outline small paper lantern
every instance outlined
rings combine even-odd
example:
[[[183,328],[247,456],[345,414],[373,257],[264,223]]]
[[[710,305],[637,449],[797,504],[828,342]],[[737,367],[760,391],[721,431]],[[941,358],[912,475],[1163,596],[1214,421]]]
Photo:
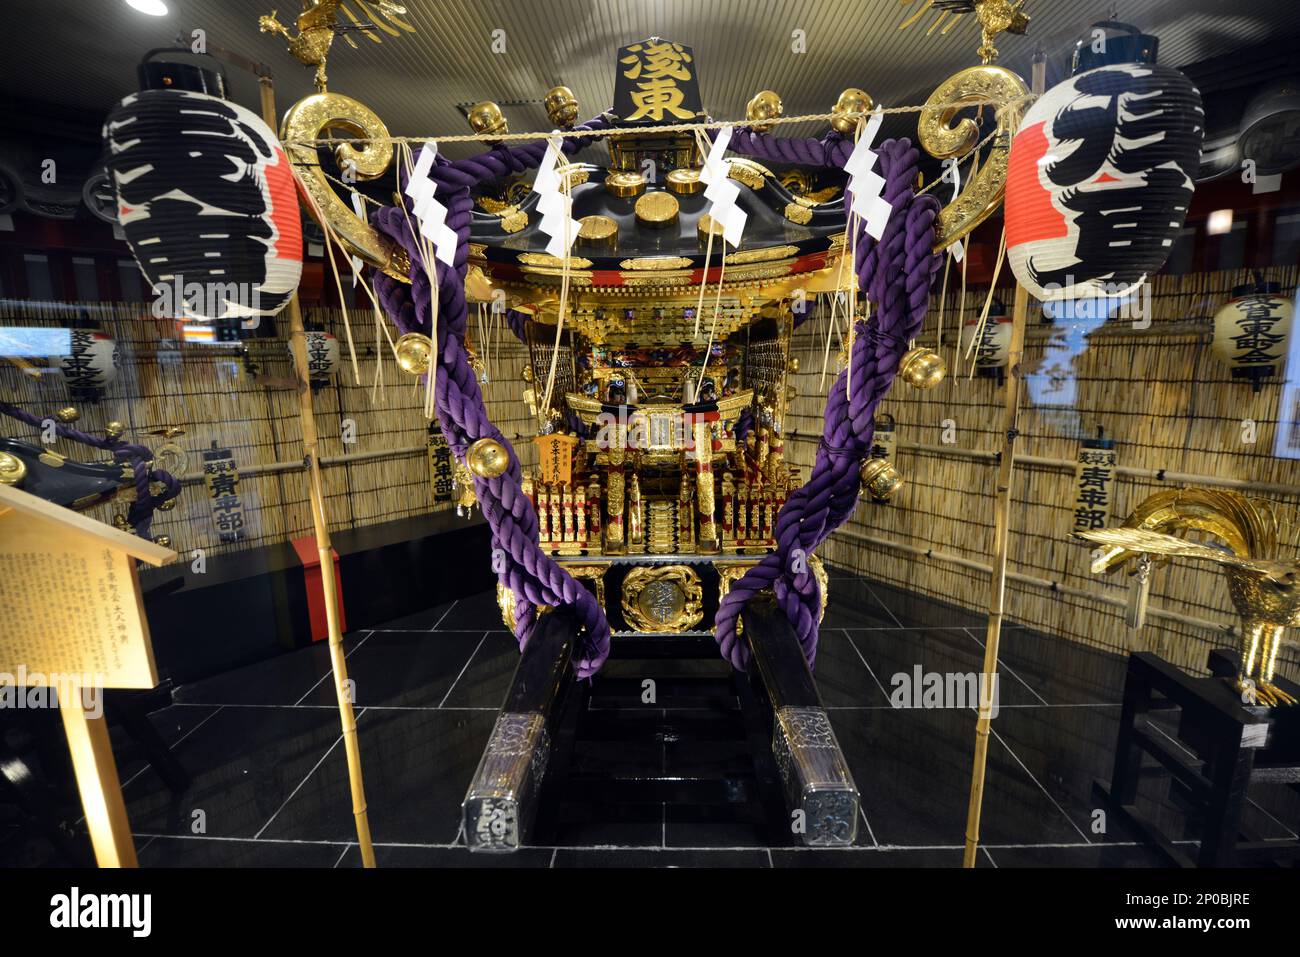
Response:
[[[323,384],[338,370],[340,363],[340,346],[335,336],[327,332],[316,330],[308,330],[305,335],[309,381],[315,385]],[[292,345],[290,351],[292,356]]]
[[[101,397],[105,388],[115,380],[118,371],[119,351],[114,340],[102,332],[84,329],[72,329],[70,333],[70,350],[68,354],[50,357],[50,364],[60,369],[67,383],[70,397],[75,400],[94,400]]]
[[[1157,65],[1130,63],[1099,67],[1067,79],[1044,94],[1027,113],[1011,144],[1006,189],[1006,240],[1008,260],[1018,281],[1040,300],[1126,295],[1147,276],[1161,269],[1184,222],[1194,188],[1203,135],[1204,116],[1199,92],[1181,72]]]
[[[1005,309],[992,309],[981,330],[977,318],[971,318],[964,324],[960,344],[960,355],[964,357],[973,338],[975,342],[973,355],[975,369],[979,372],[995,373],[1008,365],[1012,326],[1011,318],[1005,314]]]
[[[296,189],[289,162],[273,131],[253,112],[217,97],[184,90],[148,90],[126,97],[111,111],[102,132],[110,154],[106,164],[116,194],[118,221],[135,258],[157,296],[169,300],[168,314],[199,320],[272,316],[285,306],[299,283],[302,266],[302,236]]]
[[[1229,365],[1233,378],[1250,380],[1258,390],[1261,379],[1280,373],[1285,362],[1295,306],[1291,300],[1280,295],[1280,285],[1276,283],[1240,285],[1233,290],[1233,297],[1215,314],[1213,351],[1218,358]]]

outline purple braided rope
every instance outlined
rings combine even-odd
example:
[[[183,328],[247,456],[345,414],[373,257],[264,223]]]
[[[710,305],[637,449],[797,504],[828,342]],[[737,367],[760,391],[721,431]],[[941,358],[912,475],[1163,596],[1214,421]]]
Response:
[[[931,284],[942,258],[931,251],[939,202],[931,196],[914,196],[918,154],[908,140],[887,141],[877,149],[886,186],[883,194],[894,210],[879,243],[863,231],[857,237],[855,266],[860,286],[876,306],[873,322],[857,321],[852,352],[853,398],[846,398],[847,369],[837,377],[828,397],[821,444],[808,483],[792,493],[776,519],[777,548],[732,585],[715,618],[715,636],[722,654],[737,668],[745,668],[750,654],[747,644],[738,639],[736,625],[746,603],[757,593],[770,587],[795,630],[810,666],[815,662],[821,595],[807,560],[832,531],[848,519],[856,507],[860,485],[859,467],[871,447],[875,410],[890,387],[907,344],[919,331],[927,308]],[[747,131],[739,131],[732,144],[735,149],[774,159],[789,156],[791,162],[842,164],[853,146],[845,140],[777,140]]]
[[[515,633],[522,649],[531,637],[538,605],[574,607],[586,633],[572,664],[578,677],[588,677],[598,671],[609,653],[610,629],[602,608],[591,593],[540,548],[536,512],[521,488],[521,466],[512,445],[491,422],[465,349],[467,310],[464,290],[472,205],[469,189],[480,182],[537,166],[547,149],[542,142],[517,148],[498,147],[472,158],[450,162],[440,157],[429,175],[437,185],[439,198],[448,208],[447,225],[457,232],[459,241],[453,267],[434,261],[438,292],[437,369],[435,399],[439,422],[452,451],[462,460],[470,444],[483,438],[493,438],[507,448],[509,464],[504,474],[490,479],[474,478],[476,493],[492,531],[492,544],[510,559],[498,569],[498,579],[515,594]],[[402,332],[431,332],[433,289],[419,245],[410,234],[409,210],[391,206],[378,210],[371,219],[373,226],[406,249],[412,263],[410,286],[380,273],[375,280],[381,304]],[[586,143],[584,139],[564,138],[561,148],[568,155]],[[606,129],[609,120],[601,116],[581,128]]]
[[[181,490],[180,481],[166,471],[147,467],[154,454],[147,447],[129,443],[122,439],[109,439],[78,430],[55,420],[56,433],[64,438],[113,453],[115,462],[131,464],[137,499],[128,506],[127,520],[141,538],[148,538],[154,513],[160,505],[178,496]],[[46,419],[7,403],[0,402],[0,413],[22,421],[40,431]],[[164,485],[163,493],[156,496],[152,493],[151,482]]]

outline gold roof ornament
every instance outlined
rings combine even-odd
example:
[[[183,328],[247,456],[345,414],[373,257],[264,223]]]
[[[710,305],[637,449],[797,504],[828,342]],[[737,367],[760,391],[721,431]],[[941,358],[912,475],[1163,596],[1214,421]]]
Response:
[[[486,144],[492,146],[499,142],[495,137],[509,132],[508,124],[499,105],[492,101],[483,101],[472,105],[467,114],[467,120],[473,132],[482,135]]]
[[[570,87],[559,85],[551,89],[545,96],[543,102],[550,122],[561,129],[571,129],[576,122],[579,112],[578,102]]]
[[[339,0],[303,0],[303,11],[295,20],[296,34],[290,32],[277,18],[277,10],[259,18],[259,31],[280,37],[286,42],[289,52],[305,65],[316,67],[314,80],[317,91],[323,93],[327,87],[326,62],[335,36],[343,36],[346,42],[355,49],[357,45],[348,34],[358,31],[375,43],[383,42],[377,30],[397,38],[402,32],[415,33],[417,28],[400,18],[407,13],[406,8],[389,0],[350,0],[347,4]],[[348,3],[357,8],[365,19],[360,19]]]
[[[939,12],[926,31],[927,37],[938,31],[941,36],[950,32],[966,13],[975,13],[981,29],[981,45],[977,52],[984,64],[989,64],[999,56],[993,42],[998,34],[1005,32],[1015,35],[1025,35],[1030,17],[1022,11],[1024,0],[919,0],[920,7],[899,25],[899,29],[906,29],[917,23],[931,9]],[[914,4],[917,0],[899,0],[902,5]]]
[[[627,199],[637,197],[646,191],[646,179],[641,173],[633,171],[620,171],[608,173],[604,181],[604,185],[607,192],[616,197]]]
[[[638,222],[647,227],[655,229],[666,228],[676,223],[681,206],[673,194],[663,191],[654,191],[641,196],[635,204],[635,212]]]
[[[873,108],[874,102],[869,94],[859,88],[847,88],[840,94],[832,110],[833,116],[831,123],[832,129],[843,135],[852,134],[857,126],[861,114],[869,113]]]
[[[667,188],[672,192],[679,195],[690,195],[703,191],[704,184],[700,176],[700,171],[696,169],[675,169],[668,173],[665,179]]]
[[[775,124],[769,121],[779,118],[783,115],[783,105],[779,94],[771,90],[760,90],[746,105],[746,117],[750,122],[751,128],[757,132],[764,133],[769,132],[774,128]]]

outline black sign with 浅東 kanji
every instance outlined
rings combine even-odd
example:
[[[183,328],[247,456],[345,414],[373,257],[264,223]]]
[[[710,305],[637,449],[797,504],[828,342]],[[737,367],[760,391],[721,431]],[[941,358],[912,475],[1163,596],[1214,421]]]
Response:
[[[693,48],[655,37],[622,47],[618,51],[613,110],[624,123],[669,124],[693,121],[703,115]]]

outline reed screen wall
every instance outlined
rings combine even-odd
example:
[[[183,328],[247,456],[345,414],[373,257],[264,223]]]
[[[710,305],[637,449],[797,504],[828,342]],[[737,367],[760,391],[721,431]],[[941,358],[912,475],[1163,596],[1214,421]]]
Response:
[[[156,513],[152,534],[167,535],[184,561],[195,548],[212,555],[309,535],[312,529],[296,392],[293,388],[285,319],[279,322],[280,337],[248,340],[248,356],[258,369],[251,373],[238,348],[179,341],[173,324],[153,318],[147,304],[103,303],[26,303],[0,308],[0,325],[62,325],[81,314],[90,317],[119,344],[119,372],[100,400],[72,402],[61,374],[32,376],[11,364],[0,364],[0,398],[42,416],[72,404],[80,413],[76,428],[101,435],[106,422],[117,420],[127,425],[126,438],[155,449],[168,440],[150,433],[173,425],[186,431],[172,440],[187,452],[186,486],[173,511]],[[415,379],[399,370],[389,354],[382,364],[383,385],[375,389],[376,357],[374,320],[365,313],[351,313],[360,384],[355,380],[340,311],[306,310],[306,324],[319,323],[340,340],[341,366],[313,396],[330,527],[335,532],[454,506],[434,503],[421,398]],[[202,451],[213,446],[230,449],[238,469],[247,537],[236,543],[221,544],[202,480]],[[489,413],[510,438],[533,427],[515,389],[494,388],[493,381],[507,367],[515,378],[527,352],[512,340],[488,365]],[[107,453],[60,438],[51,448],[81,461],[106,461]],[[2,418],[0,433],[38,443],[37,432],[19,421]],[[126,506],[109,502],[87,513],[107,523]],[[519,443],[520,454],[530,463],[531,443]],[[353,423],[347,434],[356,441],[345,442],[345,422]]]
[[[1068,380],[1076,391],[1072,402],[1053,406],[1034,399],[1047,384],[1043,354],[1062,327],[1044,324],[1032,299],[1024,363],[1030,374],[1020,408],[1018,458],[1013,481],[1007,613],[1010,621],[1111,651],[1154,650],[1188,669],[1203,670],[1209,649],[1235,645],[1225,631],[1237,622],[1222,571],[1180,559],[1153,572],[1148,623],[1135,634],[1124,625],[1125,572],[1096,577],[1089,572],[1090,545],[1072,540],[1076,460],[1080,439],[1102,428],[1117,444],[1119,466],[1150,470],[1152,476],[1117,474],[1111,525],[1122,521],[1144,497],[1161,489],[1228,479],[1278,486],[1243,493],[1275,502],[1283,519],[1281,557],[1300,557],[1300,462],[1274,456],[1282,379],[1269,379],[1256,394],[1211,354],[1213,314],[1230,298],[1232,287],[1253,277],[1234,271],[1157,277],[1152,282],[1150,329],[1135,330],[1132,320],[1110,320],[1081,343]],[[894,460],[907,482],[888,504],[861,503],[854,517],[821,548],[827,562],[901,587],[982,611],[988,609],[996,475],[1004,392],[996,379],[954,371],[960,298],[954,273],[945,304],[943,354],[951,366],[948,378],[932,391],[919,391],[898,380],[881,408],[895,418],[899,449]],[[825,391],[820,382],[827,324],[819,315],[796,331],[793,348],[802,365],[795,382],[799,391],[786,425],[790,458],[807,468],[815,455]],[[1292,266],[1265,272],[1291,296],[1298,273]],[[937,295],[919,343],[934,346],[939,315]],[[988,291],[967,290],[964,319],[975,319]],[[1205,482],[1159,480],[1159,470],[1207,477]],[[1288,647],[1282,671],[1294,677],[1298,655]]]
[[[1143,497],[1162,488],[1236,480],[1265,486],[1245,493],[1275,502],[1283,521],[1281,557],[1300,556],[1300,465],[1274,455],[1282,379],[1271,379],[1255,394],[1211,354],[1212,316],[1249,275],[1236,271],[1156,277],[1151,284],[1151,327],[1139,331],[1130,320],[1111,320],[1080,342],[1069,376],[1073,400],[1056,406],[1037,401],[1045,349],[1062,335],[1031,302],[1025,361],[1030,374],[1021,407],[1019,453],[1014,479],[1007,609],[1013,622],[1109,651],[1156,650],[1187,669],[1202,669],[1209,649],[1230,646],[1235,618],[1222,572],[1181,559],[1154,571],[1147,625],[1135,634],[1124,625],[1125,575],[1092,576],[1089,547],[1071,539],[1078,442],[1101,426],[1117,442],[1118,464],[1111,523],[1121,521]],[[196,547],[212,554],[311,534],[296,401],[285,339],[253,340],[249,353],[261,370],[252,376],[235,350],[175,342],[171,328],[150,317],[147,306],[122,304],[24,305],[21,310],[0,310],[0,323],[57,324],[85,309],[117,340],[122,349],[119,377],[100,402],[79,402],[80,428],[95,432],[113,418],[125,422],[133,439],[156,448],[164,439],[144,433],[174,424],[187,430],[176,441],[189,453],[188,484],[175,510],[156,517],[155,534],[168,534],[183,557]],[[963,300],[954,273],[942,309],[945,329],[940,349],[953,368],[940,387],[924,393],[898,381],[881,409],[897,420],[896,464],[908,481],[888,505],[863,502],[852,519],[821,548],[827,563],[979,611],[988,608],[994,491],[1003,391],[997,379],[970,375],[956,360],[956,330],[981,309],[987,289],[969,289]],[[415,381],[384,359],[382,387],[375,389],[375,330],[369,316],[351,314],[361,382],[354,381],[340,312],[309,309],[306,321],[321,323],[341,341],[341,368],[314,397],[332,530],[354,528],[433,510],[422,403]],[[787,455],[808,474],[834,369],[820,382],[827,325],[823,312],[797,329],[791,346],[802,370],[791,378],[798,392],[786,421]],[[485,390],[490,414],[528,468],[535,463],[535,422],[521,398],[527,349],[507,334],[490,337]],[[239,467],[249,536],[239,544],[220,545],[200,476],[202,450],[214,443],[231,450]],[[0,366],[0,396],[43,414],[69,404],[61,376],[31,377],[9,365]],[[936,294],[920,343],[934,346],[941,309]],[[1294,266],[1265,272],[1291,296],[1298,277]],[[103,454],[60,440],[55,449],[77,459],[102,460]],[[1300,659],[1290,647],[1283,652],[1283,672],[1295,676]],[[32,430],[8,419],[4,433],[33,439]],[[1204,477],[1204,482],[1161,480],[1160,471]],[[355,422],[355,443],[343,443],[343,421]],[[107,522],[120,507],[109,504],[91,513]],[[1254,442],[1246,441],[1245,420],[1254,421]]]

